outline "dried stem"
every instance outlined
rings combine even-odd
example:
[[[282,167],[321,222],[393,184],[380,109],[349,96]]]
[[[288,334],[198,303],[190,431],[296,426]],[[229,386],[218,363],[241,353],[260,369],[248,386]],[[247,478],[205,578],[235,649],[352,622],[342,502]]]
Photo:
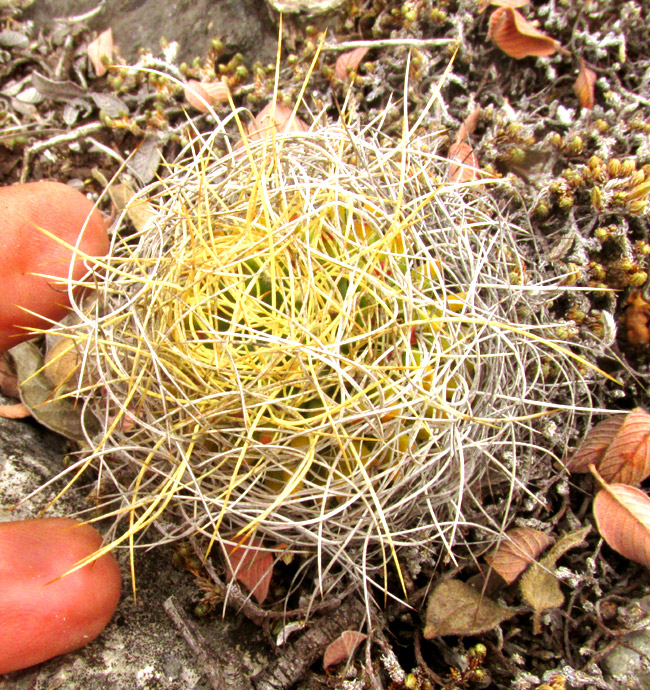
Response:
[[[190,648],[196,656],[213,690],[248,690],[248,685],[244,679],[241,668],[237,667],[233,662],[216,653],[209,646],[204,638],[184,612],[174,596],[172,594],[163,604],[164,609],[182,635]]]
[[[298,640],[285,649],[275,663],[252,678],[253,687],[257,690],[287,690],[303,677],[311,665],[323,655],[328,645],[332,642],[346,630],[354,630],[359,629],[364,618],[365,610],[363,605],[357,597],[351,596],[338,608],[335,616],[324,616],[314,620],[309,630],[302,635]]]

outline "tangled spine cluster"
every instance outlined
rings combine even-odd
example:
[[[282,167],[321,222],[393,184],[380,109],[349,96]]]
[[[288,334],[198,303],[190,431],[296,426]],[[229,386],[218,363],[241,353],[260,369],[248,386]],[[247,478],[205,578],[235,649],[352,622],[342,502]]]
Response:
[[[313,565],[320,591],[333,587],[343,574],[362,584],[387,586],[390,562],[400,575],[400,553],[409,547],[453,549],[462,526],[483,513],[482,525],[498,531],[503,517],[481,507],[481,491],[503,480],[502,496],[511,496],[537,447],[530,419],[549,410],[554,398],[573,403],[584,362],[553,339],[552,324],[543,323],[548,289],[520,257],[526,233],[511,224],[480,183],[448,182],[439,133],[386,140],[378,123],[366,126],[330,124],[303,132],[277,132],[231,146],[227,118],[206,140],[192,142],[165,178],[140,191],[154,213],[142,231],[117,234],[97,300],[64,335],[76,342],[84,367],[78,394],[103,430],[88,439],[92,450],[77,466],[99,466],[98,494],[106,509],[129,515],[129,529],[115,540],[143,543],[148,526],[157,525],[162,542],[197,533],[223,544],[256,535],[268,549],[283,544],[302,557],[297,579],[302,581]]]

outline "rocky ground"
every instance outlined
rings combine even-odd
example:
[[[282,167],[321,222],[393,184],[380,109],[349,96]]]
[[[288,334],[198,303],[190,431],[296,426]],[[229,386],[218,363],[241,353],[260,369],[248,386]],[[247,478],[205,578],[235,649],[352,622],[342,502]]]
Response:
[[[578,288],[553,305],[569,343],[592,343],[598,364],[624,384],[603,380],[592,391],[597,407],[625,410],[648,405],[649,306],[645,297],[650,261],[647,198],[650,193],[650,29],[641,0],[535,1],[519,10],[545,34],[511,39],[517,46],[531,40],[545,52],[554,38],[560,49],[541,57],[512,58],[487,38],[493,8],[472,0],[352,0],[311,3],[247,0],[157,2],[0,0],[0,184],[49,178],[68,182],[95,198],[131,152],[127,176],[134,187],[152,180],[162,159],[172,160],[186,134],[183,92],[165,80],[113,70],[100,77],[87,58],[87,43],[110,26],[123,63],[152,66],[181,80],[226,77],[235,102],[257,113],[272,95],[280,9],[284,14],[279,99],[293,105],[325,29],[324,47],[306,92],[305,107],[334,119],[352,81],[351,107],[367,118],[385,109],[390,99],[403,98],[407,63],[411,117],[418,113],[454,57],[425,129],[446,128],[451,145],[464,120],[477,113],[466,140],[482,169],[507,181],[494,192],[515,222],[532,230],[536,246],[525,250],[537,269]],[[426,572],[413,609],[389,610],[378,627],[375,647],[366,660],[361,652],[348,670],[324,674],[319,658],[326,646],[322,639],[279,649],[270,642],[272,627],[236,611],[196,618],[191,612],[203,595],[172,546],[137,554],[138,600],[126,591],[116,617],[96,643],[70,655],[0,679],[0,689],[245,688],[262,669],[292,666],[294,673],[277,673],[255,687],[289,688],[292,674],[301,688],[542,688],[645,688],[650,684],[650,641],[643,633],[650,585],[647,570],[610,550],[592,529],[588,539],[563,559],[565,604],[546,616],[537,635],[526,611],[502,624],[500,630],[466,638],[422,639],[420,611],[428,583],[438,575]],[[56,473],[70,445],[32,421],[0,420],[0,504],[8,508]],[[547,500],[548,514],[531,509],[519,517],[552,527],[555,534],[590,523],[590,478],[569,484],[559,477],[534,476],[532,489]],[[207,644],[207,657],[190,646],[162,605],[170,596]],[[336,74],[335,59],[361,39],[374,42],[353,76]],[[50,488],[12,513],[12,518],[32,515],[55,494]],[[84,502],[82,489],[56,505],[55,514],[73,514]],[[390,648],[406,671],[420,669],[405,684],[391,675]],[[593,73],[593,94],[575,85],[583,63]],[[214,658],[220,668],[238,671],[239,680],[214,679]],[[588,422],[562,431],[574,448]],[[401,111],[384,122],[387,135],[399,135]],[[485,660],[472,666],[470,652],[479,642],[487,648]],[[198,129],[210,128],[210,116],[188,109]],[[332,619],[355,613],[345,608]]]

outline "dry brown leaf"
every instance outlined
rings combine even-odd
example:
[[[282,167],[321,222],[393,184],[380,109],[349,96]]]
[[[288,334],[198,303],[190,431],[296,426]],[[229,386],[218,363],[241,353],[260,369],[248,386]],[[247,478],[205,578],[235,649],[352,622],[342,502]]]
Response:
[[[47,351],[44,361],[44,374],[56,390],[60,387],[75,386],[78,377],[75,375],[79,367],[79,355],[75,347],[74,343],[69,341],[64,338],[59,338],[53,347]]]
[[[556,561],[568,551],[583,543],[592,528],[588,525],[587,526],[565,534],[553,545],[546,556],[542,559],[541,563],[547,564],[547,567],[555,567]]]
[[[84,441],[87,433],[92,435],[99,432],[97,420],[89,413],[82,422],[83,407],[68,398],[55,396],[52,385],[43,372],[44,357],[34,342],[26,341],[13,347],[10,352],[15,365],[19,381],[19,389],[21,401],[30,411],[33,417],[44,426],[70,439]]]
[[[488,35],[488,39],[492,39],[501,50],[513,58],[520,59],[531,56],[546,56],[554,54],[559,48],[559,43],[538,29],[513,7],[499,7],[491,14]]]
[[[532,563],[521,579],[520,588],[523,598],[534,609],[534,634],[539,634],[541,630],[541,615],[544,611],[561,606],[565,600],[556,577],[553,573],[556,567],[557,560],[569,550],[583,542],[590,530],[589,526],[567,534],[560,538],[545,557],[538,563]]]
[[[0,417],[8,419],[18,419],[32,416],[30,411],[22,402],[10,405],[0,405]]]
[[[141,231],[149,221],[156,214],[151,203],[141,198],[134,198],[136,194],[131,185],[121,183],[111,185],[108,189],[109,194],[117,212],[126,211],[126,215],[133,224],[136,230]]]
[[[429,595],[425,618],[425,624],[423,635],[426,639],[448,635],[468,635],[477,634],[495,628],[503,621],[513,616],[515,612],[496,603],[465,583],[457,580],[447,580],[440,583]]]
[[[481,111],[481,107],[477,106],[468,117],[466,117],[461,126],[460,126],[456,135],[454,143],[457,144],[468,139],[475,131],[478,124]]]
[[[532,561],[536,560],[541,553],[553,543],[553,539],[542,531],[524,527],[511,529],[505,534],[505,538],[499,545],[493,554],[486,556],[486,560],[508,585],[516,580]]]
[[[609,546],[627,558],[650,568],[650,498],[641,490],[630,486],[613,483],[605,486],[594,498],[593,510],[599,532]]]
[[[184,96],[186,101],[194,108],[202,112],[206,112],[220,102],[227,102],[229,99],[229,89],[227,85],[224,81],[214,82],[201,82],[196,80],[190,79],[184,87]]]
[[[253,539],[249,543],[235,544],[228,547],[226,557],[229,575],[247,588],[258,603],[262,604],[267,597],[273,572],[274,556],[270,551],[261,549],[261,541]]]
[[[5,351],[0,354],[0,392],[7,397],[19,398],[18,378],[13,367],[10,357]]]
[[[650,415],[641,408],[636,408],[625,416],[623,424],[599,462],[595,464],[599,474],[607,482],[615,482],[625,484],[638,484],[650,476]]]
[[[533,609],[533,633],[538,635],[541,631],[541,615],[544,611],[562,606],[564,602],[564,596],[560,588],[558,580],[552,571],[546,570],[549,566],[543,562],[539,563],[532,563],[521,579],[520,586],[521,593],[524,599]]]
[[[274,129],[278,132],[282,133],[289,132],[300,132],[307,131],[309,128],[307,124],[297,116],[293,117],[293,110],[284,105],[279,103],[270,103],[261,110],[250,124],[248,128],[249,139],[253,141],[257,140],[261,140],[263,136],[267,136]]]
[[[479,162],[471,146],[465,140],[451,145],[449,152],[449,156],[450,164],[448,174],[448,179],[453,182],[467,182],[478,178],[479,172]]]
[[[113,39],[112,30],[110,27],[103,32],[94,40],[89,43],[87,49],[87,54],[89,59],[95,70],[97,76],[101,77],[106,73],[107,68],[103,61],[108,60],[109,62],[112,58],[113,46]]]
[[[482,13],[490,5],[494,6],[507,7],[522,7],[529,4],[530,0],[479,0],[479,13]]]
[[[572,473],[585,473],[589,471],[589,465],[593,464],[598,466],[607,449],[625,422],[625,415],[616,415],[608,418],[600,422],[590,429],[586,436],[574,455],[570,458],[566,465],[568,470]]]
[[[355,652],[359,644],[364,641],[367,637],[366,635],[357,631],[344,631],[341,635],[328,646],[323,657],[323,665],[324,669],[328,669],[329,667],[348,660]]]
[[[338,79],[342,81],[347,80],[352,72],[356,72],[359,65],[370,48],[363,46],[341,54],[337,59],[335,65],[335,73]]]
[[[582,107],[586,109],[593,109],[595,102],[595,94],[594,89],[597,76],[593,70],[587,68],[583,58],[581,56],[580,61],[580,68],[578,76],[574,84],[574,90]]]

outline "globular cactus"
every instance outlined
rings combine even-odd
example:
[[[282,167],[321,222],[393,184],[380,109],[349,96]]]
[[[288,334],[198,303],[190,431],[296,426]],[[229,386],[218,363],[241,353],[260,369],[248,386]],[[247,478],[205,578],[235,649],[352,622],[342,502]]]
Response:
[[[412,547],[453,548],[461,527],[480,512],[480,490],[501,480],[515,486],[526,469],[534,443],[530,418],[547,407],[556,390],[575,390],[581,363],[553,339],[544,321],[544,302],[554,292],[532,290],[539,277],[520,255],[529,237],[510,223],[480,182],[450,183],[438,133],[392,141],[372,127],[330,124],[303,131],[272,131],[232,146],[222,121],[208,139],[193,141],[165,177],[137,195],[148,203],[152,215],[142,230],[117,235],[95,302],[62,334],[76,343],[84,369],[77,394],[103,427],[98,435],[87,434],[90,449],[83,463],[93,462],[100,469],[99,499],[108,508],[131,517],[125,537],[143,541],[151,526],[160,528],[153,541],[170,541],[196,532],[218,541],[254,535],[270,548],[281,543],[303,558],[301,572],[318,564],[321,589],[332,585],[342,572],[362,584],[401,570],[400,554]],[[486,525],[503,517],[487,510]]]

